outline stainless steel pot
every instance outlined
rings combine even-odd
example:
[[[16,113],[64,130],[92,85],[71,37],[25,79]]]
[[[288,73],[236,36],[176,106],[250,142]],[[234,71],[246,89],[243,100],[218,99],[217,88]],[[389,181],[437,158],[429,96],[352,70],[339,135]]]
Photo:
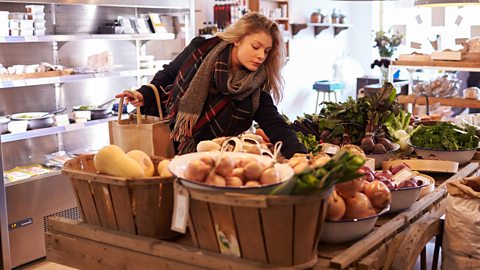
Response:
[[[4,116],[0,116],[0,134],[2,134],[8,132],[8,124],[11,120],[8,117]]]
[[[19,113],[11,115],[10,119],[16,121],[28,121],[28,129],[36,129],[48,127],[51,127],[54,123],[55,122],[53,117],[55,113],[59,113],[65,111],[66,107],[61,109],[50,112],[29,112]]]
[[[92,121],[93,120],[98,119],[107,118],[111,112],[111,108],[104,108],[93,105],[82,105],[78,106],[74,106],[73,109],[74,113],[76,111],[90,111]]]

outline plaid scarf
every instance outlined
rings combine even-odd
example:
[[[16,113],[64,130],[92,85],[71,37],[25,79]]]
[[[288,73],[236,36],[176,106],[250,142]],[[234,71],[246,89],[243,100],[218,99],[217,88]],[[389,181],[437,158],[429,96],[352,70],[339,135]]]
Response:
[[[186,59],[173,84],[167,87],[170,96],[167,103],[168,118],[175,123],[171,135],[173,139],[180,142],[179,153],[185,153],[194,151],[196,145],[199,141],[227,135],[237,135],[250,127],[253,115],[258,108],[261,88],[266,83],[266,71],[262,65],[255,73],[243,68],[233,73],[229,67],[231,63],[231,51],[232,45],[216,37],[207,40]]]

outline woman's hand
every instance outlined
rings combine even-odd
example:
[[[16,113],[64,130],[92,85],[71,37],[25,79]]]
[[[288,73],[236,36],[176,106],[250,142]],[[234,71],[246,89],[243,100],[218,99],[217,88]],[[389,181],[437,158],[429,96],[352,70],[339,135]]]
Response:
[[[140,92],[136,91],[130,91],[126,90],[121,93],[116,95],[115,97],[118,98],[124,97],[126,101],[127,105],[129,102],[136,107],[142,106],[144,105],[144,101],[143,96]]]

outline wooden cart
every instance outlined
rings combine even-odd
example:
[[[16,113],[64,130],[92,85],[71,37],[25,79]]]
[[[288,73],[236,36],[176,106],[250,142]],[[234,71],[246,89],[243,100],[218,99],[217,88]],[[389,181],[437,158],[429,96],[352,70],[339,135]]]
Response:
[[[169,242],[107,229],[71,220],[56,217],[49,220],[49,230],[46,234],[46,240],[47,260],[81,269],[267,269],[294,269],[223,255],[192,247],[188,237],[181,238],[175,242]],[[397,214],[383,217],[378,220],[375,229],[365,237],[360,240],[349,245],[328,245],[320,243],[318,251],[318,260],[312,269],[411,269],[428,241],[437,235],[437,243],[441,244],[442,222],[440,218],[445,212],[445,200],[447,193],[444,179],[445,175],[436,176],[438,186],[435,190],[418,201],[408,209]],[[478,168],[478,163],[471,163],[445,181],[454,181],[475,173]]]

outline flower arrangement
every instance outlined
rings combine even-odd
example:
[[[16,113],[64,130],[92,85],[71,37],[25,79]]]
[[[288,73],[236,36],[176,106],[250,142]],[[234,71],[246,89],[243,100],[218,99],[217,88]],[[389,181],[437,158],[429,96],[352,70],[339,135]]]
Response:
[[[375,43],[373,47],[374,47],[378,48],[380,56],[381,57],[392,57],[393,54],[401,43],[401,42],[403,35],[397,32],[396,33],[392,33],[390,29],[387,33],[381,30],[375,33],[375,40],[374,38]]]

